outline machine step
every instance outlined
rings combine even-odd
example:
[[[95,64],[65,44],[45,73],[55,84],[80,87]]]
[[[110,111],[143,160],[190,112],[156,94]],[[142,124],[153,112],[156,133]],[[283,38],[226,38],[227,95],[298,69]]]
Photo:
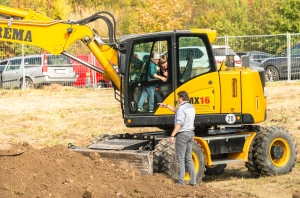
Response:
[[[235,163],[244,162],[243,160],[232,159],[228,158],[223,158],[221,159],[217,159],[212,161],[212,165],[225,164],[231,163]]]
[[[224,135],[220,135],[210,136],[202,137],[203,139],[208,141],[208,142],[212,140],[218,140],[227,139],[225,140],[231,139],[244,137],[245,138],[251,135],[249,134],[222,134]]]

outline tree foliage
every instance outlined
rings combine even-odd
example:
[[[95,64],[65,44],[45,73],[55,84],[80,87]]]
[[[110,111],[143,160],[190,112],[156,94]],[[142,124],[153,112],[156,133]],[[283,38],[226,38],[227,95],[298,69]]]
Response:
[[[274,16],[274,23],[275,21],[274,27],[276,27],[277,28],[272,31],[275,33],[283,33],[288,32],[293,33],[300,32],[300,22],[299,18],[300,6],[300,0],[290,0],[286,1],[278,1],[278,5],[276,8],[276,13],[278,13],[277,17],[275,18]]]
[[[178,29],[186,29],[185,22],[190,20],[192,15],[191,14],[191,9],[185,8],[185,1],[175,0],[168,0],[162,1],[150,0],[142,1],[142,5],[134,9],[134,12],[131,13],[131,20],[133,21],[128,28],[132,33],[143,33],[160,31]]]
[[[117,32],[118,36],[134,33],[141,33],[179,29],[202,28],[212,28],[217,30],[219,35],[250,35],[273,34],[284,33],[288,32],[292,33],[299,32],[300,28],[299,14],[300,8],[300,0],[290,0],[286,1],[278,0],[233,0],[229,1],[219,0],[187,0],[183,1],[177,0],[166,0],[162,1],[150,0],[71,0],[67,1],[63,0],[13,0],[9,1],[5,0],[0,0],[2,5],[7,5],[17,8],[29,8],[55,19],[69,19],[70,13],[85,14],[91,10],[101,11],[104,10],[112,12],[117,20]],[[104,26],[101,24],[100,30]]]
[[[32,1],[24,0],[11,0],[10,5],[10,6],[14,8],[25,9],[30,9],[34,11],[38,12],[47,16],[54,19],[60,20],[69,18],[70,12],[71,14],[72,8],[70,4],[69,4],[64,0],[30,0]]]

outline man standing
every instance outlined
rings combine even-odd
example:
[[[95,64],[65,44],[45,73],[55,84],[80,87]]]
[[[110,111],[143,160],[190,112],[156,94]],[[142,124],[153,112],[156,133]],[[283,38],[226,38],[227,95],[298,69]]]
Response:
[[[188,95],[186,91],[181,91],[177,93],[179,106],[177,108],[167,104],[159,103],[160,107],[167,108],[176,113],[175,114],[174,124],[175,126],[169,140],[170,144],[174,144],[174,138],[176,135],[176,141],[175,145],[176,155],[178,166],[178,179],[177,184],[184,185],[185,166],[190,176],[190,181],[189,185],[194,186],[196,185],[196,176],[194,166],[192,159],[192,148],[194,140],[194,131],[195,110],[194,106],[189,103],[189,99]]]

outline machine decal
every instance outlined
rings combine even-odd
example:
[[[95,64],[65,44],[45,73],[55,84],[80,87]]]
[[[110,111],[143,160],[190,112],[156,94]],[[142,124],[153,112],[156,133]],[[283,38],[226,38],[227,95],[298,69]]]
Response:
[[[32,34],[30,30],[29,30],[25,32],[25,31],[21,29],[9,28],[4,28],[4,31],[2,27],[0,27],[0,38],[15,40],[25,41],[28,42],[32,42]]]
[[[189,101],[191,104],[210,104],[210,97],[191,97]]]
[[[236,122],[236,116],[233,114],[227,114],[225,118],[225,119],[228,124],[232,124]]]

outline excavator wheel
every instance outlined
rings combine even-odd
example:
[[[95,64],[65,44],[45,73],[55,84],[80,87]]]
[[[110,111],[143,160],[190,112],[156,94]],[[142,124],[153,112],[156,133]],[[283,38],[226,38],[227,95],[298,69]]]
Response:
[[[217,165],[209,166],[205,166],[206,168],[205,175],[209,175],[211,176],[215,175],[219,175],[224,172],[224,170],[227,166],[227,164],[219,164]]]
[[[173,144],[174,145],[169,145],[169,146],[165,151],[163,155],[162,167],[161,172],[166,174],[170,176],[172,178],[176,180],[178,179],[178,173],[176,156],[175,151],[175,145]],[[205,175],[204,176],[205,167],[205,163],[204,154],[202,149],[200,145],[196,142],[194,142],[192,150],[192,157],[196,174],[196,181],[197,183],[201,183],[202,179]],[[188,183],[190,179],[190,177],[188,173],[186,173],[184,177],[184,180]]]
[[[156,145],[154,150],[153,151],[153,172],[156,173],[160,173],[161,171],[161,166],[163,165],[161,165],[163,158],[163,154],[165,150],[169,145],[169,143],[168,139],[164,139],[160,141],[159,141],[157,145]]]
[[[113,139],[117,137],[114,135],[104,134],[102,134],[93,139],[88,143],[86,147],[89,147],[90,145],[98,143],[103,141]]]
[[[255,152],[256,164],[262,175],[268,176],[278,174],[286,174],[292,171],[295,164],[297,152],[296,147],[294,140],[289,132],[283,128],[279,127],[261,127],[261,134],[258,135],[255,148]]]
[[[259,177],[261,175],[256,163],[255,162],[256,158],[254,157],[256,144],[257,139],[260,133],[260,126],[254,126],[251,131],[253,131],[257,133],[250,146],[248,154],[248,160],[245,164],[245,166],[251,174],[251,175],[255,177]]]

